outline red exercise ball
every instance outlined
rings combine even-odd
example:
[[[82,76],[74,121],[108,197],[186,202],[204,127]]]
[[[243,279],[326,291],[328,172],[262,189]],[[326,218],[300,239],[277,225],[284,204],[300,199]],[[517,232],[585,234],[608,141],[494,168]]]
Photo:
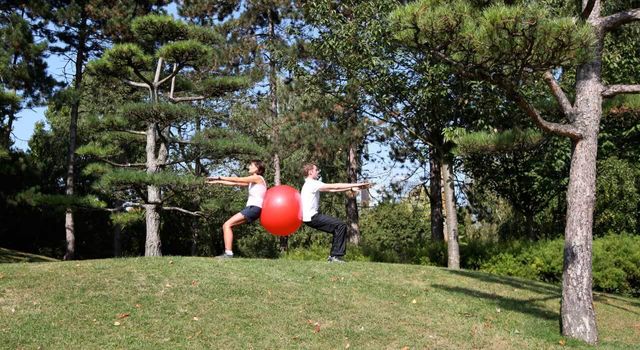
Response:
[[[301,203],[300,194],[295,188],[285,185],[280,185],[268,189],[265,195],[260,218],[261,225],[269,232],[278,236],[286,236],[292,234],[299,228],[302,223]]]

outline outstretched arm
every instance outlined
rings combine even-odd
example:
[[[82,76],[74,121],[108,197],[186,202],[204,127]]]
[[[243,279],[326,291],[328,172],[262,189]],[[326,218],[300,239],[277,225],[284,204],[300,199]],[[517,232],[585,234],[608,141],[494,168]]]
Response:
[[[218,184],[230,186],[248,186],[248,184],[239,183],[230,181],[222,180],[219,179],[219,177],[208,177],[205,181],[206,184]]]
[[[211,184],[219,184],[233,186],[241,186],[245,187],[252,183],[261,183],[262,179],[257,175],[251,175],[246,177],[227,177],[223,176],[209,177],[206,179],[206,183]]]
[[[337,192],[356,191],[368,188],[372,185],[369,183],[328,183],[323,185],[318,189],[322,192]]]

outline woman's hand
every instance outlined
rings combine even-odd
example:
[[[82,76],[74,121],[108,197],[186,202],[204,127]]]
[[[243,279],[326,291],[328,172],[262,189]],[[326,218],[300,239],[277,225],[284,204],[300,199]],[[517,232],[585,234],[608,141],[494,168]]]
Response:
[[[216,177],[208,177],[205,179],[205,183],[209,184],[213,184],[220,180],[220,177],[218,176],[214,176]]]

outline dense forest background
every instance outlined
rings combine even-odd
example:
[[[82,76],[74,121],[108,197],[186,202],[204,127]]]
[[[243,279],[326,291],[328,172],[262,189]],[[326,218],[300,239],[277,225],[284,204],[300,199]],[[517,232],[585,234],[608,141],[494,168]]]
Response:
[[[572,159],[578,143],[571,132],[554,132],[553,125],[563,122],[563,99],[553,98],[561,87],[578,106],[576,79],[594,38],[574,19],[574,31],[558,33],[542,25],[497,33],[506,37],[485,52],[465,44],[488,39],[468,36],[458,43],[455,20],[447,16],[438,24],[426,18],[414,28],[439,30],[442,47],[437,47],[423,31],[408,32],[409,15],[395,8],[405,2],[385,0],[357,1],[82,1],[13,1],[0,4],[0,105],[0,246],[59,258],[86,259],[146,255],[183,255],[214,256],[222,251],[221,224],[245,205],[246,193],[241,189],[204,185],[205,175],[244,175],[249,159],[265,160],[269,185],[286,184],[301,188],[300,167],[309,160],[320,164],[324,182],[378,181],[370,170],[394,164],[404,167],[406,178],[377,184],[374,194],[322,195],[323,211],[348,220],[350,241],[348,259],[450,266],[456,253],[459,266],[559,283],[562,279],[568,192]],[[605,92],[597,128],[597,171],[592,229],[594,289],[640,296],[640,98],[632,93],[640,80],[640,26],[632,20],[612,27],[602,41],[602,82],[628,89]],[[285,240],[270,235],[258,224],[241,226],[236,230],[237,254],[246,257],[308,259],[324,257],[331,237],[303,228]],[[46,105],[45,122],[38,122],[26,152],[13,146],[12,130],[21,110]],[[543,0],[536,5],[522,5],[527,16],[580,18],[576,6]],[[68,79],[56,80],[47,69],[47,56],[64,61]],[[620,12],[624,2],[606,2],[602,14]],[[491,2],[468,2],[485,10],[485,20],[506,13],[488,13]],[[535,38],[521,56],[518,39]],[[530,116],[533,109],[548,119],[551,127]],[[562,51],[539,37],[563,41]],[[447,12],[464,11],[455,2]]]

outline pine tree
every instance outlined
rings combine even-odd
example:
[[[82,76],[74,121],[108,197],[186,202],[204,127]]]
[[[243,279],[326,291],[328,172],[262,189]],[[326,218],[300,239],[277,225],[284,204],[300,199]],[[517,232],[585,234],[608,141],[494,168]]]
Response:
[[[11,145],[11,135],[18,112],[22,109],[41,105],[54,86],[54,80],[46,71],[47,65],[44,59],[48,43],[42,40],[38,42],[38,31],[42,25],[38,25],[37,16],[33,11],[43,4],[38,1],[15,1],[0,4],[0,150],[8,151]]]
[[[47,6],[39,10],[42,17],[54,24],[54,29],[45,30],[56,44],[49,49],[53,52],[69,57],[68,61],[73,64],[73,75],[70,85],[64,93],[66,102],[70,105],[69,138],[67,156],[67,172],[65,180],[67,196],[71,197],[76,194],[76,153],[78,133],[77,129],[80,113],[85,65],[93,55],[101,53],[110,40],[117,40],[128,35],[125,30],[132,18],[137,15],[148,13],[156,2],[162,5],[162,1],[140,1],[133,4],[127,1],[117,0],[102,1],[92,0],[56,0],[48,1]],[[65,216],[66,248],[65,260],[73,259],[75,252],[75,240],[76,234],[73,208],[69,207],[66,211]]]
[[[592,291],[592,237],[595,188],[597,143],[603,100],[620,94],[640,92],[640,84],[602,84],[602,59],[605,34],[622,26],[640,20],[640,9],[625,9],[626,2],[611,2],[606,10],[599,0],[583,0],[578,11],[568,15],[567,4],[553,8],[544,3],[483,4],[467,1],[446,2],[425,0],[407,6],[391,13],[397,40],[403,44],[451,66],[460,74],[471,79],[481,79],[499,87],[544,131],[569,138],[572,143],[572,155],[567,196],[567,221],[565,231],[565,246],[561,316],[562,333],[567,336],[580,339],[592,344],[598,341]],[[546,82],[566,122],[546,120],[531,102],[522,87],[540,78]],[[562,72],[576,70],[573,104],[564,90],[569,86],[562,87]],[[579,14],[580,19],[570,16]],[[559,66],[561,70],[552,71]]]
[[[236,153],[259,153],[258,147],[247,139],[222,135],[218,129],[206,129],[197,134],[192,134],[190,140],[180,139],[180,126],[191,124],[207,113],[191,104],[235,90],[247,84],[246,79],[212,75],[215,50],[220,48],[222,37],[210,29],[178,21],[166,16],[151,15],[137,18],[132,23],[132,31],[138,42],[118,44],[107,50],[100,59],[92,63],[92,72],[100,77],[113,77],[130,86],[146,90],[149,94],[143,99],[120,107],[115,115],[104,119],[103,123],[114,125],[112,129],[123,131],[131,135],[144,136],[145,146],[143,161],[125,163],[107,162],[116,168],[144,169],[144,172],[133,170],[119,170],[107,171],[102,177],[102,186],[126,185],[131,186],[146,185],[146,197],[142,205],[145,210],[147,236],[145,246],[145,256],[161,255],[160,226],[160,210],[173,210],[193,215],[202,215],[201,211],[167,206],[162,194],[178,186],[186,190],[202,184],[202,180],[194,176],[180,176],[171,171],[171,164],[190,164],[204,154],[219,154],[228,157]],[[105,160],[118,154],[105,142],[98,142],[83,149],[84,153],[99,155]],[[175,145],[191,145],[188,151]],[[128,128],[143,127],[145,131]]]

